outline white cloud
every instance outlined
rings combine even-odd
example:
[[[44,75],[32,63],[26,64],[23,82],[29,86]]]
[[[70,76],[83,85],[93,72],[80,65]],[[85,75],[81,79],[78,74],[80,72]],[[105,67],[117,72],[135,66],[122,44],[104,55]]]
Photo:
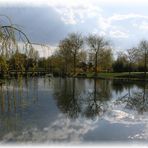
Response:
[[[143,39],[147,35],[143,32],[148,30],[148,25],[147,23],[148,17],[147,13],[145,13],[142,6],[146,6],[148,2],[148,1],[142,0],[130,0],[132,1],[126,0],[98,0],[85,0],[85,2],[81,0],[31,0],[27,1],[23,0],[0,0],[0,6],[18,6],[40,7],[44,6],[50,8],[54,10],[59,14],[61,21],[65,23],[65,24],[72,25],[72,28],[68,28],[70,31],[77,30],[79,31],[79,27],[82,28],[83,26],[81,25],[84,25],[84,30],[80,29],[84,32],[97,33],[101,35],[104,35],[116,38],[116,45],[118,42],[117,38],[127,39],[130,34],[133,38],[130,38],[130,43],[135,42],[135,33],[137,36],[137,41],[142,35]],[[124,7],[122,6],[128,6],[128,8],[126,7],[125,10],[119,8]],[[77,24],[79,24],[78,28],[74,28],[73,26]],[[121,46],[128,45],[129,45],[129,41],[126,45],[126,43]],[[114,6],[115,7],[117,8],[113,10]],[[90,19],[89,23],[88,19]],[[132,8],[131,10],[129,9]],[[138,10],[136,9],[139,8]],[[51,14],[46,14],[49,15]],[[121,47],[124,48],[126,47]]]
[[[148,22],[144,21],[143,22],[139,24],[139,29],[144,31],[148,31]]]
[[[77,3],[69,3],[65,5],[61,4],[56,4],[52,6],[61,16],[61,20],[66,24],[72,24],[83,23],[86,19],[94,17],[98,15],[98,12],[99,14],[101,10],[100,7],[96,6],[92,3],[88,2],[90,1],[85,1],[85,4],[81,2],[83,1],[78,2],[77,0]]]
[[[33,45],[34,48],[36,48],[34,49],[38,51],[40,57],[47,57],[53,54],[53,53],[56,49],[56,46],[47,45],[45,46],[37,45]]]
[[[110,26],[111,28],[111,23],[109,19],[104,17],[101,15],[100,15],[98,19],[98,24],[100,29],[101,27],[101,30],[106,31]]]
[[[99,33],[104,33],[102,34],[108,36],[108,35],[112,38],[123,39],[127,39],[131,34],[132,36],[134,30],[134,34],[140,33],[139,32],[137,29],[145,31],[148,31],[148,25],[147,21],[148,19],[148,15],[144,15],[131,13],[129,14],[115,14],[111,15],[108,17],[104,17],[103,14],[100,14],[98,20],[98,27]],[[140,23],[137,23],[138,22]],[[131,27],[132,26],[134,27]]]
[[[118,30],[114,31],[110,31],[109,33],[111,37],[116,38],[128,38],[129,37],[128,33],[123,32]]]
[[[66,24],[72,24],[83,23],[87,18],[94,17],[98,15],[99,12],[100,14],[101,8],[97,5],[95,5],[96,1],[92,2],[89,0],[85,0],[85,4],[84,1],[74,0],[39,0],[32,0],[28,1],[20,0],[13,0],[11,1],[7,0],[3,1],[3,0],[1,2],[0,1],[1,5],[5,5],[10,6],[15,5],[20,6],[24,5],[29,6],[47,6],[53,8],[56,12],[60,14],[61,18],[62,21]]]
[[[116,23],[121,21],[125,21],[129,19],[131,20],[144,19],[148,20],[148,16],[146,15],[135,14],[131,13],[132,14],[115,14],[109,17],[103,17],[101,14],[99,17],[98,24],[101,29],[105,31],[107,31],[107,29],[111,28],[115,28],[115,25]],[[120,24],[121,26],[123,25],[121,24]]]
[[[5,4],[28,4],[39,5],[43,4],[46,5],[50,3],[54,3],[55,4],[60,3],[58,4],[64,3],[65,5],[69,5],[81,2],[81,3],[85,4],[85,2],[84,1],[76,0],[61,0],[63,1],[59,0],[28,0],[30,1],[22,0],[1,0],[0,3],[4,5]],[[86,2],[90,2],[99,4],[110,5],[127,5],[127,4],[131,6],[136,5],[144,5],[148,4],[148,2],[145,0],[120,0],[121,1],[117,0],[98,0],[100,1],[96,0],[85,0]]]
[[[52,46],[48,44],[49,45],[45,44],[47,45],[43,44],[32,44],[35,50],[38,51],[40,57],[47,57],[53,54],[57,49],[57,47],[56,46]],[[19,49],[23,52],[24,52],[26,51],[22,50],[24,45],[24,43],[20,42],[17,44],[19,45]]]
[[[143,15],[131,13],[129,14],[115,14],[109,18],[110,22],[115,21],[120,21],[128,19],[136,19],[134,18],[138,19],[139,18],[148,19],[148,16],[147,15]]]

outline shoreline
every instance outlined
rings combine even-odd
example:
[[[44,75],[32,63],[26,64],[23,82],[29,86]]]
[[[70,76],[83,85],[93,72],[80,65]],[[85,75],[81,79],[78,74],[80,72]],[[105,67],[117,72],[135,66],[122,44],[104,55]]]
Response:
[[[146,80],[144,77],[144,73],[142,72],[131,72],[131,73],[130,77],[128,72],[118,73],[101,73],[101,72],[96,75],[98,76],[94,76],[94,73],[80,73],[74,76],[73,75],[65,76],[67,75],[59,76],[54,76],[53,74],[53,77],[70,78],[79,78],[92,79],[96,79],[111,80],[117,80],[132,81],[137,81],[148,82],[148,75],[146,75]],[[1,77],[0,80],[0,84],[1,86],[4,82],[5,84],[4,80],[15,78],[18,78],[14,76],[9,75],[11,76]],[[48,74],[43,74],[45,75],[31,75],[29,76],[28,74],[27,76],[25,75],[20,76],[24,78],[31,77],[48,77],[47,75]],[[53,78],[51,77],[49,77],[49,78]]]
[[[128,72],[124,72],[122,73],[98,73],[97,76],[93,76],[95,75],[92,73],[85,73],[85,77],[84,74],[82,76],[78,75],[80,76],[75,76],[73,77],[80,78],[86,78],[93,79],[91,78],[96,79],[101,79],[116,80],[123,80],[130,81],[128,80],[133,81],[148,81],[148,75],[147,75],[145,80],[144,75],[144,73],[142,72],[132,72],[130,76]]]

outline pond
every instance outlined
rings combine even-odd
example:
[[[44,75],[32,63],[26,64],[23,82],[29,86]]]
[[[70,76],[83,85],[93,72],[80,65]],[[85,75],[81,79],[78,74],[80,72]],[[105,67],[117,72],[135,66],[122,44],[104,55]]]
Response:
[[[72,143],[107,143],[112,142],[116,143],[118,142],[131,143],[140,142],[145,143],[148,139],[148,88],[146,83],[114,80],[106,80],[75,78],[22,78],[17,79],[13,79],[6,81],[6,83],[0,87],[0,142],[3,143]]]

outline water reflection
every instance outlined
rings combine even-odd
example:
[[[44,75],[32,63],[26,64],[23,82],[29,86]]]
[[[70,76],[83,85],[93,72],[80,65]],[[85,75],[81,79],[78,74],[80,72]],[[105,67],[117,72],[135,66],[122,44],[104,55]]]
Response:
[[[79,118],[74,121],[67,118],[62,114],[59,114],[57,118],[52,124],[45,127],[41,129],[36,127],[33,127],[28,129],[24,129],[23,128],[22,133],[17,134],[14,138],[15,133],[13,132],[7,134],[3,137],[2,142],[4,143],[11,140],[12,141],[24,141],[25,143],[28,142],[38,142],[36,143],[44,142],[49,143],[61,142],[76,143],[80,143],[83,139],[83,137],[87,132],[92,131],[97,127],[97,126],[96,122],[94,122],[87,120],[83,120]]]
[[[20,79],[16,80],[15,79],[10,82],[8,81],[4,86],[0,86],[0,93],[1,109],[1,113],[16,113],[19,109],[19,111],[28,106],[32,102],[36,103],[38,99],[38,80],[31,80],[22,79],[18,78]],[[30,84],[28,86],[29,80],[30,82]]]
[[[118,103],[123,103],[125,104],[125,108],[132,110],[134,110],[141,114],[143,114],[143,113],[148,111],[148,85],[147,83],[143,83],[143,85],[141,88],[140,86],[141,90],[132,90],[131,92],[131,87],[128,87],[128,89],[127,94],[126,94],[117,100]]]
[[[24,121],[23,121],[25,117],[26,111],[36,102],[38,97],[37,96],[38,91],[37,87],[37,81],[30,79],[28,80],[20,78],[18,79],[14,79],[10,81],[6,81],[6,84],[2,86],[0,86],[0,127],[0,139],[2,138],[4,134],[8,133],[10,131],[17,131],[21,130],[24,125]],[[36,84],[34,84],[35,82]]]
[[[110,85],[111,85],[109,81],[104,81],[100,82],[96,79],[95,78],[92,82],[83,84],[78,83],[79,81],[80,80],[74,78],[70,80],[68,79],[63,79],[64,83],[61,83],[60,88],[57,90],[57,87],[54,87],[56,90],[53,91],[57,92],[55,94],[55,98],[57,102],[57,104],[61,111],[71,118],[78,118],[78,116],[85,116],[85,117],[93,119],[94,118],[97,116],[101,116],[105,111],[107,107],[107,102],[111,97],[111,90]]]
[[[147,126],[148,117],[146,114],[148,111],[148,83],[135,83],[127,81],[128,82],[113,80],[114,81],[107,80],[67,78],[30,78],[26,79],[22,78],[18,78],[6,82],[6,84],[0,87],[0,138],[3,142],[10,141],[33,141],[39,142],[52,141],[85,141],[87,138],[93,141],[90,137],[96,137],[104,139],[110,134],[110,140],[113,136],[117,140],[122,139],[124,134],[126,140],[141,132],[140,129],[145,130]],[[102,137],[102,133],[94,131],[100,131],[104,129],[103,133],[104,137]],[[145,135],[148,135],[148,132],[144,131]],[[95,136],[90,134],[92,132]],[[119,128],[121,132],[118,132]],[[146,137],[142,138],[146,140]]]
[[[138,85],[139,87],[140,83],[136,83],[131,81],[129,81],[125,80],[127,81],[119,80],[114,79],[113,81],[112,79],[112,85],[113,91],[114,89],[116,93],[119,93],[124,92],[122,91],[129,89],[127,88],[132,88],[136,85],[137,86]]]
[[[94,85],[92,90],[88,91],[84,96],[83,94],[83,101],[85,101],[81,104],[85,105],[83,115],[87,117],[88,118],[94,119],[97,116],[102,116],[106,110],[108,105],[107,104],[107,100],[108,102],[111,97],[110,85],[109,84],[107,81],[102,81],[104,82],[100,84],[96,79],[92,80],[94,81]]]
[[[79,91],[77,90],[76,89],[75,79],[70,80],[70,81],[66,79],[63,79],[64,83],[61,83],[60,87],[57,91],[57,87],[55,87],[55,98],[57,102],[57,105],[62,112],[67,114],[67,116],[72,118],[76,118],[78,117],[80,112],[81,112],[79,101]]]

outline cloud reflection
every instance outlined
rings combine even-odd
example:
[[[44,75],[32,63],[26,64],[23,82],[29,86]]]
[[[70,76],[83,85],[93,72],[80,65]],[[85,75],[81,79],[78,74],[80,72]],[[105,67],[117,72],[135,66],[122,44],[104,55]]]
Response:
[[[24,142],[36,142],[38,143],[43,142],[47,143],[52,142],[59,142],[78,143],[82,141],[83,141],[83,136],[89,131],[93,130],[98,127],[97,120],[98,122],[98,119],[91,121],[93,120],[90,120],[79,118],[75,120],[70,120],[72,119],[66,118],[63,114],[59,114],[59,115],[56,121],[55,121],[50,125],[41,129],[33,127],[33,128],[26,129],[18,133],[13,132],[11,133],[6,134],[3,139],[2,142],[3,143],[11,141]]]

